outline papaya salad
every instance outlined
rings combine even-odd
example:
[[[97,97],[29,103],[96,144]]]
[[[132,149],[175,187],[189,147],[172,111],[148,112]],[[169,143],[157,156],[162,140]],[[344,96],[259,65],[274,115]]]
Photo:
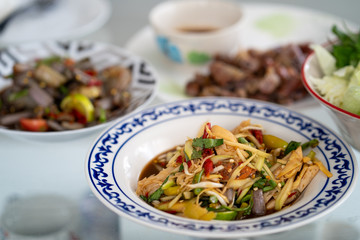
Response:
[[[74,130],[92,126],[106,122],[119,116],[124,114],[130,102],[131,95],[129,89],[132,78],[130,70],[121,66],[115,65],[98,71],[89,58],[85,58],[78,61],[68,58],[57,56],[50,57],[26,63],[18,63],[13,66],[13,71],[11,75],[6,77],[12,80],[12,84],[0,92],[0,127],[11,129],[36,132]]]
[[[276,136],[265,134],[265,130],[260,124],[252,124],[249,119],[240,123],[232,132],[218,125],[212,125],[208,121],[202,125],[196,138],[186,140],[185,143],[157,156],[145,167],[140,175],[136,191],[137,195],[150,205],[160,210],[183,217],[201,220],[238,220],[261,216],[281,210],[289,206],[300,197],[302,193],[320,171],[328,177],[333,176],[317,157],[313,149],[319,144],[318,139],[313,139],[303,143],[295,141],[288,142]]]

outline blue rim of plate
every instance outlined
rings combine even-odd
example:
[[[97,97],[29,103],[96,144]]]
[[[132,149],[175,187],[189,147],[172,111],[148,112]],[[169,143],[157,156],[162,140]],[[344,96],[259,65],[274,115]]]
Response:
[[[320,123],[313,119],[282,106],[255,100],[232,98],[216,97],[212,98],[197,98],[162,104],[129,115],[116,123],[105,131],[96,139],[87,156],[85,163],[85,169],[89,185],[96,196],[108,207],[118,214],[145,225],[167,231],[193,236],[214,238],[219,237],[236,237],[255,236],[288,230],[311,222],[332,211],[349,197],[355,186],[358,175],[357,162],[350,146],[346,143],[335,133]],[[285,210],[258,218],[230,222],[216,221],[199,221],[171,215],[157,210],[138,199],[133,199],[119,186],[115,176],[114,170],[116,156],[131,138],[148,128],[174,119],[202,115],[234,115],[267,121],[284,126],[309,139],[316,138],[320,140],[319,150],[324,164],[334,175],[331,179],[326,180],[323,187],[319,193],[305,204],[289,210]],[[110,153],[115,154],[112,159],[108,158]]]

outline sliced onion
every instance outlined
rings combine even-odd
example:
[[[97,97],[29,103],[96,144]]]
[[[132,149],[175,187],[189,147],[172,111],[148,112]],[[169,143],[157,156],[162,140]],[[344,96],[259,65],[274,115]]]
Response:
[[[187,186],[191,189],[198,188],[222,188],[224,185],[220,183],[208,182],[202,182],[194,184],[190,184]]]

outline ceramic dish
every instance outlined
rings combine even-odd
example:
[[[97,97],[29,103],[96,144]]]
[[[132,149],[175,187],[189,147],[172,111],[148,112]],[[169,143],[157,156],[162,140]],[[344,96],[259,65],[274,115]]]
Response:
[[[45,11],[40,12],[32,11],[19,16],[10,22],[6,30],[1,33],[0,44],[11,44],[32,41],[42,41],[52,39],[52,40],[65,39],[80,37],[93,32],[97,30],[103,26],[109,18],[111,14],[111,4],[109,0],[79,0],[75,1],[67,0],[56,0],[54,5],[49,8]],[[17,1],[11,0],[4,0],[0,4],[0,16],[5,15],[4,10],[12,11],[11,10],[29,2],[28,0]]]
[[[46,42],[41,42],[27,43],[8,47],[4,49],[0,49],[0,54],[2,57],[2,61],[0,61],[0,90],[12,82],[4,77],[11,74],[13,65],[17,62],[26,62],[47,57],[54,55],[69,57],[76,61],[89,57],[96,69],[100,70],[104,68],[118,64],[124,67],[130,68],[132,72],[132,80],[130,90],[132,95],[130,104],[124,114],[129,113],[145,106],[151,102],[155,95],[157,77],[153,68],[141,58],[134,55],[125,50],[113,45],[103,43],[87,41],[50,41]],[[29,132],[0,128],[0,133],[19,138],[38,141],[55,141],[72,139],[84,136],[99,130],[111,123],[110,122],[96,125],[95,126],[76,130],[53,132]]]
[[[242,12],[239,4],[231,1],[203,0],[179,0],[181,1],[174,0],[159,3],[151,10],[149,16],[149,21],[156,35],[156,41],[160,51],[171,60],[179,64],[186,64],[199,65],[207,63],[215,53],[229,54],[237,50],[239,39],[239,27],[242,17]]]
[[[333,104],[328,101],[323,97],[321,95],[315,86],[315,84],[311,81],[311,77],[320,78],[324,75],[322,71],[316,56],[315,51],[308,56],[303,65],[302,70],[302,78],[303,84],[307,90],[321,105],[323,107],[327,110],[339,129],[341,134],[345,140],[358,150],[360,150],[360,115],[355,114],[345,110]],[[332,46],[327,46],[330,48]]]
[[[311,222],[330,212],[341,205],[349,196],[354,189],[358,173],[357,163],[351,148],[340,137],[317,121],[283,107],[276,105],[253,100],[228,98],[199,98],[159,105],[130,115],[110,127],[99,136],[90,149],[85,162],[85,169],[88,182],[95,195],[109,208],[116,213],[137,222],[157,229],[195,237],[210,238],[229,238],[255,236],[285,231]],[[276,213],[257,218],[237,221],[203,221],[193,220],[176,216],[157,210],[146,203],[135,194],[137,180],[142,169],[154,156],[182,142],[188,137],[196,135],[199,127],[206,121],[231,129],[242,121],[248,119],[262,125],[267,132],[288,140],[303,141],[315,138],[320,139],[320,144],[315,150],[323,164],[332,172],[333,177],[329,179],[323,174],[317,175],[298,201],[288,208]]]

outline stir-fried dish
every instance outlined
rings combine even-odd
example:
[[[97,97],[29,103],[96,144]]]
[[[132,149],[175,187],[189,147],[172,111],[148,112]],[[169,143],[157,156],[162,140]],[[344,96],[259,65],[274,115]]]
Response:
[[[196,138],[186,140],[184,145],[180,145],[158,156],[148,164],[140,175],[136,192],[144,201],[158,209],[170,213],[189,218],[203,220],[237,220],[266,215],[285,208],[294,202],[301,194],[320,170],[328,177],[333,176],[316,156],[312,148],[318,146],[318,140],[314,139],[303,143],[295,141],[288,142],[276,136],[263,134],[266,133],[261,125],[253,124],[248,120],[240,123],[236,128],[231,131],[217,125],[212,126],[207,122],[201,128]]]
[[[26,63],[18,63],[14,65],[12,75],[7,77],[12,79],[12,85],[4,89],[0,94],[0,125],[4,128],[28,131],[58,131],[79,129],[96,125],[110,120],[123,114],[129,103],[130,97],[129,87],[132,79],[130,70],[121,66],[112,66],[98,72],[95,67],[88,58],[76,62],[69,58],[64,58],[57,56],[53,56],[48,58]]]
[[[301,68],[306,56],[312,51],[307,44],[290,44],[266,50],[259,50],[253,49],[243,50],[234,56],[218,55],[214,57],[214,61],[209,66],[207,74],[198,73],[186,84],[186,94],[190,96],[224,96],[250,98],[273,102],[283,104],[290,104],[307,96],[307,92],[303,86],[301,80]]]

